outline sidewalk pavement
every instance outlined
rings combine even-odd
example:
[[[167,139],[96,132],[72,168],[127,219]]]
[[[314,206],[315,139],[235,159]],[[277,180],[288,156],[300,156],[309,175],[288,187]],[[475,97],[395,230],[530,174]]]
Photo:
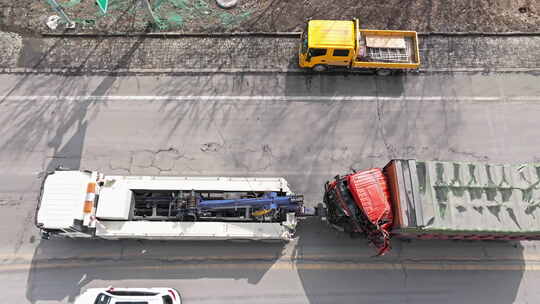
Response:
[[[412,1],[394,0],[360,0],[352,1],[304,0],[300,1],[266,0],[241,0],[235,8],[226,10],[219,7],[214,0],[150,0],[154,17],[150,17],[144,1],[132,0],[110,0],[106,14],[102,13],[94,0],[87,1],[75,0],[57,0],[69,17],[77,24],[75,29],[69,30],[76,33],[104,33],[117,32],[130,33],[143,31],[149,22],[153,24],[152,31],[157,32],[167,31],[194,32],[216,32],[259,31],[272,32],[300,30],[305,24],[305,19],[348,20],[358,17],[364,29],[392,29],[413,30],[421,32],[433,31],[470,32],[484,31],[499,32],[524,31],[536,31],[540,26],[540,2],[528,0],[416,0]],[[18,1],[0,0],[0,30],[24,33],[62,33],[63,27],[52,30],[47,27],[45,21],[47,17],[57,14],[47,1],[23,0]]]
[[[7,72],[94,72],[240,72],[281,72],[299,71],[297,64],[298,38],[290,37],[255,37],[251,36],[213,37],[183,37],[153,38],[141,36],[137,37],[77,37],[63,38],[55,37],[33,38],[22,38],[16,34],[0,33],[0,71]],[[540,42],[540,36],[454,36],[428,35],[420,37],[421,63],[421,71],[540,71],[540,57],[538,53]]]
[[[21,36],[17,34],[13,33],[0,32],[0,67],[17,67],[17,61],[20,55],[22,50],[23,40]]]

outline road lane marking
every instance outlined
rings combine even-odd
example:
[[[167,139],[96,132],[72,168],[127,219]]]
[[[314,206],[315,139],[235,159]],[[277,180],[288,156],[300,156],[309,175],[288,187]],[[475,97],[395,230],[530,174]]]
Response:
[[[540,101],[540,96],[441,96],[398,96],[394,97],[388,96],[319,96],[273,96],[263,95],[245,96],[241,95],[235,96],[218,95],[214,96],[210,95],[196,96],[198,95],[188,96],[119,96],[114,95],[98,96],[78,96],[74,95],[66,96],[51,96],[47,95],[41,96],[35,96],[0,96],[0,101],[15,101],[56,102],[64,101],[73,102],[97,102],[120,101],[175,101],[179,102],[188,101],[265,101],[288,102],[344,102],[365,101],[369,102],[382,101],[447,101],[451,102],[456,101],[496,102],[521,102]]]
[[[117,264],[75,263],[27,264],[20,264],[0,265],[0,271],[4,272],[13,271],[22,271],[46,269],[100,268],[115,269],[125,269],[141,271],[150,271],[157,270],[162,271],[173,270],[263,270],[286,271],[302,270],[335,271],[400,271],[404,270],[431,271],[540,271],[540,265],[536,264],[455,264],[433,263],[299,263],[279,262],[272,263],[268,262],[252,263],[219,263],[197,264],[177,264],[171,263],[159,265],[135,265],[129,264],[121,265]]]
[[[285,254],[281,255],[275,254],[246,254],[228,255],[208,256],[204,255],[192,256],[166,256],[165,259],[162,255],[139,253],[121,253],[81,254],[74,256],[54,257],[53,260],[66,260],[105,259],[117,260],[139,258],[139,260],[155,260],[175,262],[208,261],[221,261],[225,260],[229,261],[272,260],[280,260],[293,262],[297,262],[305,260],[365,259],[363,260],[374,259],[367,251],[364,255],[356,253],[352,254],[343,253],[325,254]],[[521,258],[471,256],[431,256],[409,257],[402,257],[403,260],[418,262],[500,262],[521,262],[540,263],[540,256],[533,254],[515,254]],[[19,262],[23,261],[30,264],[35,258],[34,254],[5,254],[0,256],[0,265],[12,262]],[[47,262],[48,258],[34,260],[38,263]],[[394,259],[390,255],[389,259]]]

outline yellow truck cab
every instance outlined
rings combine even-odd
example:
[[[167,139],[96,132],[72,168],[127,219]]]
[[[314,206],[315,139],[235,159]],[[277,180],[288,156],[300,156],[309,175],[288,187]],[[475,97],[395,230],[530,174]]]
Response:
[[[373,30],[360,30],[358,18],[351,21],[337,20],[308,20],[307,28],[303,33],[299,53],[299,66],[303,68],[310,68],[318,72],[324,71],[331,67],[345,67],[351,69],[364,69],[373,71],[380,75],[389,75],[394,71],[412,69],[417,69],[420,64],[417,33],[413,31]]]

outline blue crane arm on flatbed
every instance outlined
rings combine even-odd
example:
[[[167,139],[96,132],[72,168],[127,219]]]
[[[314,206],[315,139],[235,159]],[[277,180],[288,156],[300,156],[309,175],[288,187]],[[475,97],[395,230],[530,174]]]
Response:
[[[254,198],[229,199],[223,200],[202,200],[198,203],[198,207],[203,210],[207,210],[229,208],[243,208],[266,209],[284,209],[288,211],[297,211],[301,206],[303,201],[303,197],[298,195],[290,196],[278,196],[276,192],[267,192],[262,197]]]

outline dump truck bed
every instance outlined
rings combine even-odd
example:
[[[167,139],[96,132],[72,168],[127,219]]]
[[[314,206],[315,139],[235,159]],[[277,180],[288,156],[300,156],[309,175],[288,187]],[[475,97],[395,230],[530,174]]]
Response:
[[[540,236],[540,164],[503,165],[486,163],[403,160],[392,160],[384,169],[391,195],[391,202],[394,213],[394,221],[392,233],[399,235],[431,235],[435,234],[460,235],[482,235],[494,238],[501,236],[536,239]]]
[[[366,30],[358,29],[356,37],[356,57],[353,63],[353,67],[358,68],[376,68],[399,69],[415,69],[419,67],[420,63],[417,32],[411,31],[383,30]]]

